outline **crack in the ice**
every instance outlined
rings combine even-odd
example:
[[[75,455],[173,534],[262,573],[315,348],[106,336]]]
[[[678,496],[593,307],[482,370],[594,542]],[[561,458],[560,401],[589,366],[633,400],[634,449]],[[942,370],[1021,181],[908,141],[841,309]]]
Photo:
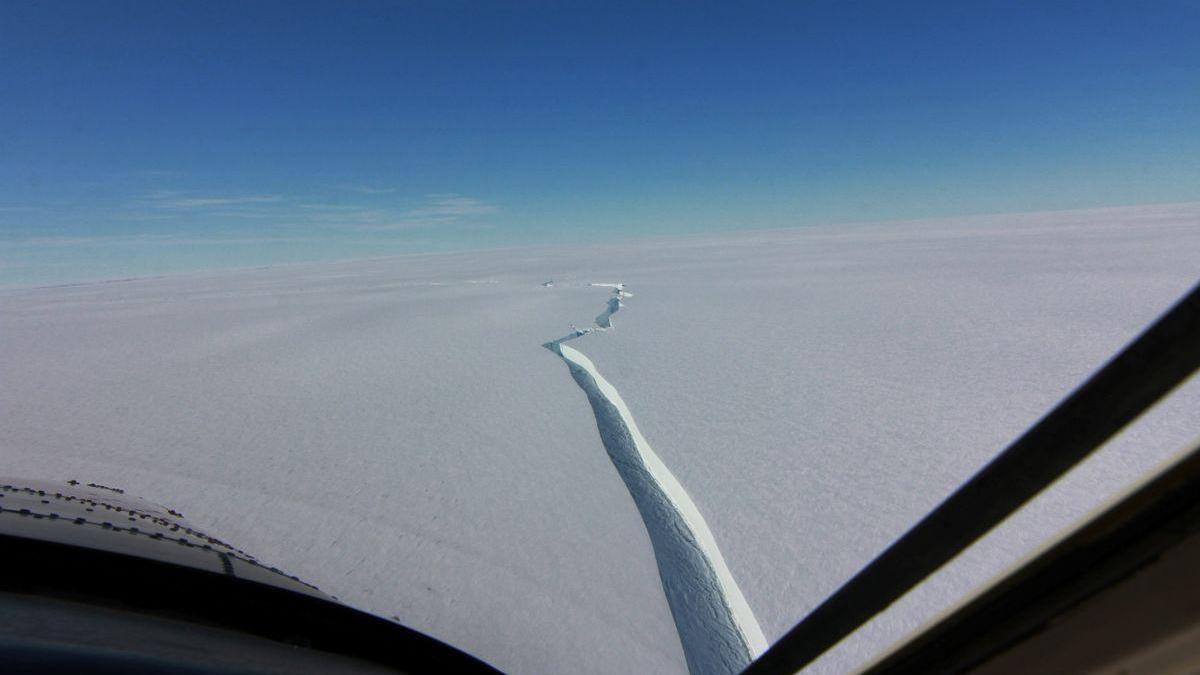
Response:
[[[653,547],[662,585],[677,628],[690,673],[694,675],[738,673],[767,648],[766,641],[754,616],[727,567],[708,526],[687,493],[642,436],[620,394],[598,372],[586,355],[562,343],[611,328],[611,316],[622,307],[621,299],[629,296],[623,284],[590,284],[614,288],[607,310],[596,318],[595,326],[580,330],[573,325],[568,335],[543,345],[564,359],[574,380],[586,394],[594,412],[600,437],[616,470],[625,483],[643,519]]]

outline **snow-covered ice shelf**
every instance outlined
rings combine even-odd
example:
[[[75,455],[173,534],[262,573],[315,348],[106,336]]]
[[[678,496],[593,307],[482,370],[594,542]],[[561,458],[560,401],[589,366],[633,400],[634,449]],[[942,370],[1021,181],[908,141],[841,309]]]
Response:
[[[1194,283],[1200,271],[1200,204],[740,233],[576,248],[554,247],[307,265],[56,288],[0,291],[0,461],[6,475],[97,481],[179,509],[203,528],[355,605],[401,620],[512,672],[684,672],[688,665],[643,514],[611,461],[585,393],[541,345],[571,322],[620,328],[564,336],[611,388],[634,424],[694,503],[768,642],[776,638],[1052,405]],[[1192,382],[998,531],[815,666],[817,672],[845,672],[996,573],[1194,437],[1200,386]],[[638,292],[635,302],[614,282],[603,314],[594,280],[622,280]]]

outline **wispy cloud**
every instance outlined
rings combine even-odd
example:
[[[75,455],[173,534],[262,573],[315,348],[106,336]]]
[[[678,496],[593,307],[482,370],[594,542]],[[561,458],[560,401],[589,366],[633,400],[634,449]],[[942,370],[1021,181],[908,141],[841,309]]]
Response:
[[[214,194],[195,191],[162,189],[146,193],[129,204],[129,216],[136,214],[141,219],[153,219],[153,214],[188,218],[199,216],[210,219],[247,219],[272,220],[280,224],[378,230],[429,228],[452,226],[479,225],[479,217],[498,212],[498,207],[479,199],[456,193],[442,193],[430,194],[417,201],[388,198],[382,204],[378,199],[363,200],[369,203],[347,203],[335,198],[326,202],[319,196],[306,198],[276,194]]]
[[[408,210],[404,215],[411,218],[434,217],[460,217],[490,214],[498,211],[495,206],[473,198],[451,193],[428,195],[428,203],[422,206]]]
[[[283,196],[271,194],[229,195],[200,195],[186,191],[170,190],[157,190],[145,194],[139,199],[135,201],[136,205],[168,210],[198,210],[219,207],[275,203],[283,201]]]
[[[118,246],[151,244],[162,245],[254,245],[320,241],[320,237],[291,235],[267,236],[206,235],[190,233],[173,233],[169,234],[93,235],[61,236],[40,236],[6,240],[0,239],[0,246],[33,247]]]
[[[153,169],[144,169],[140,170],[131,171],[128,175],[139,178],[154,179],[173,179],[185,177],[185,172],[175,170]]]
[[[300,209],[317,212],[337,212],[360,211],[367,207],[355,204],[344,204],[338,203],[334,204],[324,203],[299,203],[294,206]]]
[[[295,204],[296,208],[304,212],[304,222],[335,227],[369,230],[391,230],[428,228],[452,226],[478,225],[477,217],[498,212],[498,207],[480,200],[455,193],[430,194],[415,204],[411,202],[406,206],[366,205],[357,204],[307,202]]]
[[[398,190],[394,187],[381,187],[369,185],[355,184],[341,185],[337,187],[340,189],[366,195],[378,195],[395,193]]]
[[[289,210],[278,209],[274,207],[254,207],[248,203],[233,204],[234,208],[222,208],[204,212],[210,216],[216,218],[249,219],[271,219],[276,220],[293,218]],[[248,204],[238,209],[242,204]]]
[[[268,203],[281,201],[281,197],[273,195],[256,195],[241,197],[206,197],[184,198],[166,201],[161,204],[162,207],[171,208],[200,208],[237,205]]]

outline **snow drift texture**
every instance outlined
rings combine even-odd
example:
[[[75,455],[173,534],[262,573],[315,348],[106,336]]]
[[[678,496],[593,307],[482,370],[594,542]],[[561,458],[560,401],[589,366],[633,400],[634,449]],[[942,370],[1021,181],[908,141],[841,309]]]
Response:
[[[778,636],[1035,420],[1195,282],[1200,269],[1200,205],[1185,205],[747,233],[632,244],[400,258],[0,292],[0,463],[7,475],[95,481],[180,509],[192,522],[353,604],[398,619],[514,672],[683,672],[687,667],[644,523],[602,443],[588,398],[543,342],[593,322],[607,295],[591,282],[622,281],[637,293],[606,329],[571,340],[620,393],[645,437],[695,501],[769,641]],[[1192,439],[1200,394],[1194,381],[976,547],[817,664],[816,671],[839,672],[865,660],[1024,555]]]

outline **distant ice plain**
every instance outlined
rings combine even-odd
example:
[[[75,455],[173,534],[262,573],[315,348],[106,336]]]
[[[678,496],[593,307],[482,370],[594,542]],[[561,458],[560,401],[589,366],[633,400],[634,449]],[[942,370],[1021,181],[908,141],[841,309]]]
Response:
[[[740,233],[580,248],[536,248],[292,266],[125,282],[0,292],[0,458],[4,475],[97,481],[176,507],[195,523],[357,606],[401,620],[513,672],[683,672],[685,664],[641,519],[601,445],[586,398],[558,358],[540,345],[592,320],[608,298],[590,282],[624,282],[634,295],[612,319],[615,327],[572,341],[620,392],[645,436],[696,502],[768,639],[774,640],[1114,353],[1200,278],[1200,205],[1192,204]],[[1049,493],[818,664],[818,672],[840,672],[857,665],[1039,545],[1196,436],[1200,387],[1192,382]]]

